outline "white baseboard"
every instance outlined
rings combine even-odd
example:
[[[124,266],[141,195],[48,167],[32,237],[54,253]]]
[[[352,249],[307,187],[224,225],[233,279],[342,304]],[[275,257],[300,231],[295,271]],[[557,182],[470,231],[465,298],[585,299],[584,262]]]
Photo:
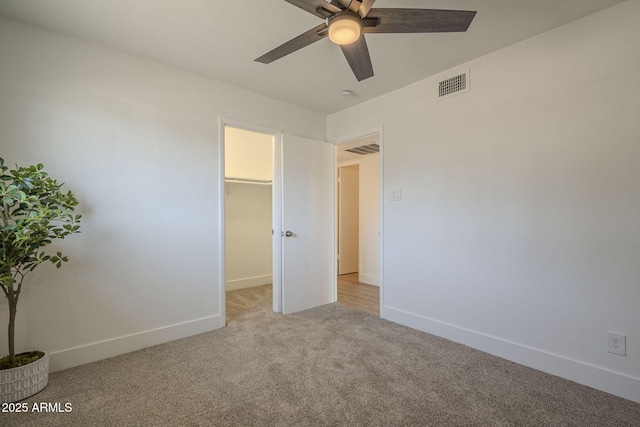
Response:
[[[381,312],[382,318],[468,346],[505,359],[563,378],[627,399],[640,403],[640,378],[634,377],[548,352],[450,324],[383,305]]]
[[[132,334],[50,353],[50,371],[53,372],[97,361],[160,344],[214,330],[225,326],[226,321],[223,316],[217,315],[154,329]]]
[[[378,286],[379,286],[379,276],[364,274],[366,273],[359,273],[358,281],[362,283]]]
[[[257,286],[269,284],[273,283],[272,275],[271,274],[265,275],[231,280],[226,280],[226,291],[230,291],[235,290]]]

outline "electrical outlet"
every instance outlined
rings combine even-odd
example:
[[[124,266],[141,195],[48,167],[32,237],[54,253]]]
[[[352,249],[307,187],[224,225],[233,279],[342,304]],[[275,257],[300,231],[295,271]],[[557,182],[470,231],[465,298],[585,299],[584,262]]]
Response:
[[[612,332],[608,331],[606,335],[607,339],[607,352],[624,356],[626,356],[626,335]]]

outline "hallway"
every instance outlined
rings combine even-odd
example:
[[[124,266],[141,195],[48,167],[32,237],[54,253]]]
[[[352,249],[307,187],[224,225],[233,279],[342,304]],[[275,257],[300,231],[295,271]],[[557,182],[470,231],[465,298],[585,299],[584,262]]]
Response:
[[[338,302],[348,306],[374,315],[379,316],[380,299],[379,295],[380,287],[362,283],[358,281],[358,272],[354,273],[339,275],[337,279],[337,298]]]

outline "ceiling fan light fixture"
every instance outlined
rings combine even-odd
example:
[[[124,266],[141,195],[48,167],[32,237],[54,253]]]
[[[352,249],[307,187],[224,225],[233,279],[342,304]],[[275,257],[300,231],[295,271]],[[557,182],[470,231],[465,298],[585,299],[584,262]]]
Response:
[[[360,38],[362,25],[359,17],[349,13],[343,13],[332,18],[329,22],[328,37],[334,43],[340,45],[346,45],[354,43]]]

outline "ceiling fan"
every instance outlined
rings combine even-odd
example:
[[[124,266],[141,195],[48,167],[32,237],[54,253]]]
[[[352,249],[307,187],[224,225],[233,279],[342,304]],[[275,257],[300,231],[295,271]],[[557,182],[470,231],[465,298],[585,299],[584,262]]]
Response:
[[[374,75],[368,48],[363,33],[421,33],[444,32],[463,32],[467,30],[477,11],[429,9],[372,8],[374,0],[284,0],[326,21],[256,59],[257,62],[268,64],[328,36],[331,41],[340,46],[358,81],[362,81]]]

